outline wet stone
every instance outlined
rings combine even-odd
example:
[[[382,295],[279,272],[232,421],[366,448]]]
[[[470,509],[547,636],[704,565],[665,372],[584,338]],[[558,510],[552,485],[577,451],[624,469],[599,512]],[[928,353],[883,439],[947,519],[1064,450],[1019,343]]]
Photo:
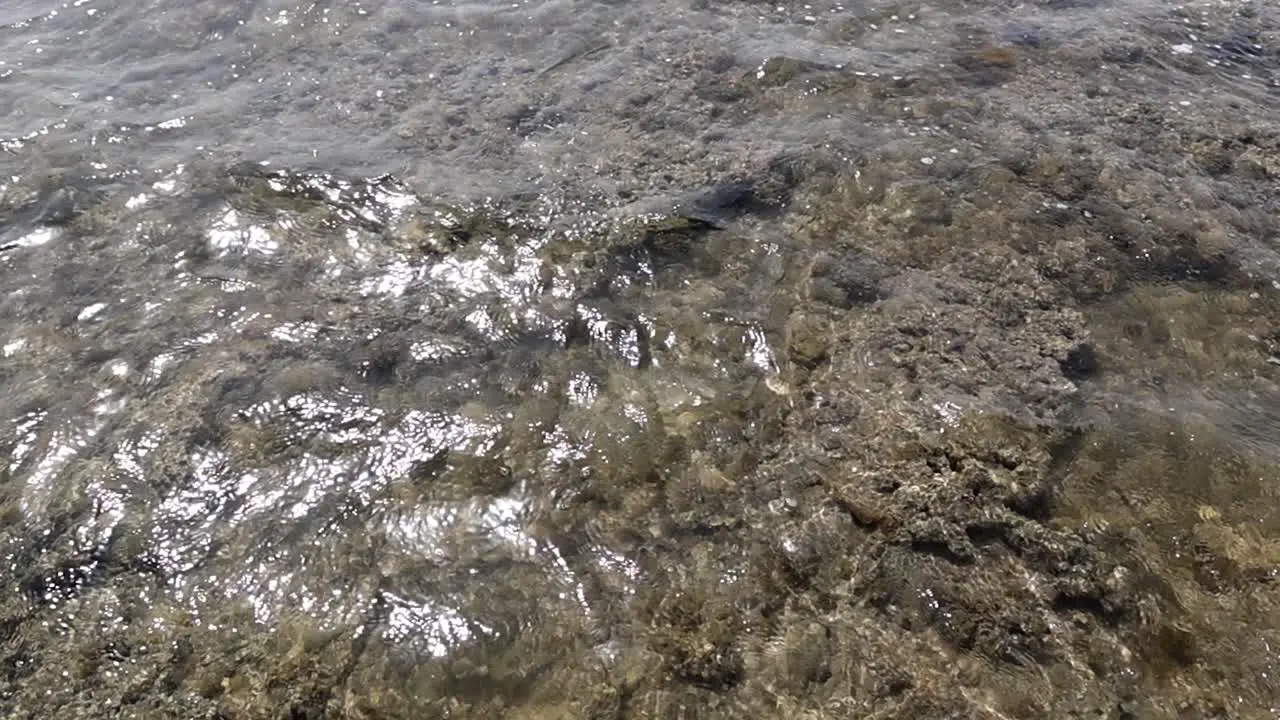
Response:
[[[815,262],[810,281],[810,294],[815,299],[841,309],[850,309],[855,306],[869,304],[888,296],[883,286],[884,272],[878,264],[855,253],[842,256],[824,256]]]
[[[196,0],[143,22],[156,33],[117,33],[130,12],[60,14],[7,25],[4,159],[1,328],[0,549],[0,655],[0,714],[5,717],[398,718],[1255,717],[1275,707],[1278,470],[1275,209],[1274,15],[1263,2],[1216,15],[1150,3],[898,6],[821,2],[392,3],[362,8],[276,2],[282,17]],[[37,219],[58,188],[100,189],[64,174],[81,162],[102,176],[102,194],[57,228]],[[204,52],[218,55],[216,104]],[[86,60],[119,77],[85,77]]]
[[[37,222],[49,225],[60,225],[68,223],[79,213],[78,198],[79,192],[72,188],[60,188],[52,193],[50,197],[45,201],[36,218]]]
[[[1277,53],[1263,44],[1263,39],[1254,33],[1232,35],[1218,42],[1209,42],[1210,55],[1226,63],[1249,65],[1256,64],[1277,63]]]
[[[1018,46],[1033,48],[1040,48],[1046,46],[1050,41],[1051,31],[1039,26],[1018,24],[1008,27],[1002,31],[1001,38],[1005,41]]]
[[[763,61],[757,70],[750,77],[759,85],[765,87],[783,86],[803,77],[818,73],[827,73],[836,71],[840,68],[827,64],[785,56],[774,56]]]
[[[954,64],[968,73],[967,80],[981,86],[992,86],[1011,81],[1018,64],[1018,58],[1015,50],[1008,47],[995,46],[962,53],[954,58]]]
[[[1065,358],[1060,363],[1064,376],[1073,381],[1077,382],[1090,379],[1099,372],[1101,366],[1097,352],[1093,345],[1088,343],[1084,343],[1071,349]]]
[[[726,222],[745,214],[762,212],[770,208],[758,195],[753,183],[746,181],[735,181],[718,185],[681,204],[679,214],[684,217],[701,221],[716,227],[723,227]]]

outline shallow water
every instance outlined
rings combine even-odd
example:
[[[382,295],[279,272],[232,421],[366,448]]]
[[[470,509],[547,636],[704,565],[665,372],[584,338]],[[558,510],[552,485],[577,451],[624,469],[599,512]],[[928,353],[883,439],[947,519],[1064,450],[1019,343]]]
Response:
[[[1280,13],[1261,2],[818,3],[694,2],[81,2],[9,2],[0,13],[0,445],[2,582],[0,705],[9,714],[400,717],[426,706],[441,717],[849,715],[1037,717],[1051,707],[1134,716],[1254,716],[1280,707],[1280,625],[1268,621],[1280,560],[1276,504],[1280,270]],[[856,647],[884,647],[893,672]]]

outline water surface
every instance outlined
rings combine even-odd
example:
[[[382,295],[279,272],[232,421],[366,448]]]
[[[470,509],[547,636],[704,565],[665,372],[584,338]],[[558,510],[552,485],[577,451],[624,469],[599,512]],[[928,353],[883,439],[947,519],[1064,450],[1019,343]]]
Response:
[[[1254,717],[1280,708],[1280,628],[1276,613],[1280,253],[1280,13],[1262,2],[812,3],[724,1],[374,2],[80,2],[9,2],[0,12],[0,513],[0,707],[14,717],[597,717],[1041,717],[1050,712],[1122,717]]]

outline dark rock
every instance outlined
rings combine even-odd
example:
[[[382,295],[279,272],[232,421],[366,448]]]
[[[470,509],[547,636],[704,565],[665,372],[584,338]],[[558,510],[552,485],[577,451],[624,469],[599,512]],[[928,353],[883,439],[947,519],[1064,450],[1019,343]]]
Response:
[[[1209,50],[1210,55],[1221,62],[1236,64],[1252,64],[1264,62],[1268,54],[1266,47],[1260,43],[1257,34],[1250,33],[1248,34],[1236,34],[1224,39],[1220,43],[1211,44]]]
[[[65,187],[55,190],[44,203],[37,217],[37,222],[48,225],[64,225],[73,220],[79,212],[77,191],[73,188]]]
[[[838,69],[834,66],[786,56],[774,56],[764,61],[754,73],[753,77],[761,86],[781,86],[806,75],[817,72],[830,72]]]
[[[777,209],[757,194],[754,183],[747,181],[733,181],[714,186],[700,193],[687,202],[683,203],[679,213],[680,217],[699,221],[713,227],[723,228],[726,222],[748,214],[765,214]]]
[[[856,255],[844,258],[826,257],[815,263],[810,282],[810,294],[815,299],[842,309],[849,309],[855,306],[874,302],[887,296],[881,286],[883,278],[881,269],[871,261]]]
[[[533,119],[538,115],[539,108],[526,104],[518,104],[501,114],[502,120],[509,129],[516,130]]]
[[[361,371],[372,384],[379,385],[389,384],[395,380],[397,368],[409,358],[408,345],[401,336],[384,334],[370,341],[360,358]]]
[[[982,48],[973,51],[960,53],[954,57],[955,65],[969,73],[966,80],[979,86],[995,86],[1011,80],[1017,67],[1017,54],[1011,48],[995,46]]]
[[[1043,47],[1048,41],[1048,33],[1043,28],[1025,25],[1013,25],[1006,29],[1001,36],[1005,41],[1018,46],[1033,48]]]
[[[1071,350],[1063,361],[1059,362],[1064,376],[1073,381],[1079,382],[1093,377],[1100,369],[1100,362],[1096,351],[1092,344],[1082,343]]]
[[[242,409],[252,404],[260,394],[261,382],[258,378],[239,374],[228,374],[219,379],[215,385],[211,394],[215,404],[225,407]]]
[[[706,101],[716,103],[735,103],[748,97],[748,91],[739,83],[725,81],[717,76],[700,83],[694,88],[694,96]]]

